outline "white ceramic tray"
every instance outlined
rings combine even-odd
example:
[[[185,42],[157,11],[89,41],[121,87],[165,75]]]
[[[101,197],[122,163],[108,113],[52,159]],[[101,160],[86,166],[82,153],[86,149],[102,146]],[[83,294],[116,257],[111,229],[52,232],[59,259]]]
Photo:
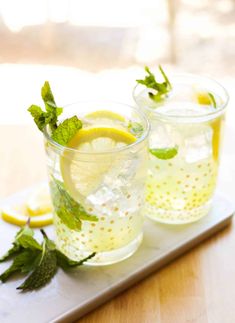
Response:
[[[213,208],[209,215],[200,221],[189,225],[173,226],[157,224],[149,220],[146,220],[144,231],[144,239],[142,244],[138,251],[130,258],[122,262],[111,266],[97,267],[81,267],[72,271],[68,274],[60,270],[50,284],[44,288],[36,292],[26,293],[21,293],[15,289],[21,282],[20,277],[15,278],[5,284],[0,284],[0,323],[21,323],[72,322],[100,305],[163,266],[216,232],[222,229],[230,223],[233,215],[234,209],[232,204],[222,196],[217,195],[214,201]],[[15,232],[18,228],[7,224],[0,220],[0,254],[4,253],[9,246]],[[14,203],[21,200],[30,191],[24,191],[9,198],[0,204],[6,204]],[[0,264],[0,273],[4,270],[8,264]],[[45,230],[52,236],[52,227],[49,227]]]

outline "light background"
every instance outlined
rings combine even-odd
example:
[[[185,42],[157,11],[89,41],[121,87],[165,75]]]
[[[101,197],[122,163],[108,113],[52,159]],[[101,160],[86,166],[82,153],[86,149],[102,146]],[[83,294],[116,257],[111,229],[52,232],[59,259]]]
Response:
[[[1,113],[0,124],[19,123],[29,123],[30,119],[25,109],[32,103],[40,103],[40,88],[45,79],[49,80],[56,95],[58,103],[62,104],[81,99],[100,98],[131,102],[131,92],[137,78],[142,74],[142,67],[147,64],[154,68],[160,63],[166,67],[168,73],[178,71],[198,73],[212,76],[223,83],[233,96],[235,63],[235,0],[199,0],[195,1],[185,0],[83,0],[0,0],[0,65]]]

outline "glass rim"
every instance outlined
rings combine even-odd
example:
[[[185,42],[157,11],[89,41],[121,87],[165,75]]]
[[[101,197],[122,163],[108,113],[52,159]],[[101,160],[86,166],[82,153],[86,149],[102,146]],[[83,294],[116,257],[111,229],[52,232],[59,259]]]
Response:
[[[85,156],[91,156],[95,155],[99,156],[104,155],[120,153],[124,152],[142,143],[148,136],[150,132],[150,123],[148,119],[142,111],[141,111],[137,108],[125,103],[109,100],[105,101],[101,100],[79,100],[81,101],[76,101],[65,105],[62,107],[63,109],[77,104],[93,104],[91,103],[98,104],[102,104],[106,103],[119,105],[121,106],[125,106],[134,111],[139,115],[146,125],[146,129],[144,129],[143,135],[134,142],[131,144],[118,148],[101,152],[85,152],[75,148],[70,148],[62,145],[53,140],[48,132],[48,125],[44,128],[43,132],[44,138],[45,139],[57,149],[62,152],[71,152],[79,154]]]
[[[149,107],[145,105],[142,110],[146,110],[150,112],[155,116],[162,117],[160,118],[175,119],[177,118],[185,120],[190,119],[203,119],[207,117],[210,117],[222,114],[222,113],[225,109],[227,106],[230,99],[229,93],[228,92],[224,86],[216,80],[211,77],[207,76],[199,75],[191,73],[176,73],[171,76],[173,79],[178,77],[181,78],[190,78],[206,80],[213,83],[219,87],[223,92],[226,98],[224,102],[219,107],[214,109],[214,111],[211,111],[207,113],[199,115],[187,115],[169,114],[157,111],[157,109],[154,109]],[[140,88],[145,86],[141,84],[136,84],[132,92],[132,96],[136,105],[139,107],[139,105],[137,102],[136,97],[137,99],[136,91],[139,87]]]

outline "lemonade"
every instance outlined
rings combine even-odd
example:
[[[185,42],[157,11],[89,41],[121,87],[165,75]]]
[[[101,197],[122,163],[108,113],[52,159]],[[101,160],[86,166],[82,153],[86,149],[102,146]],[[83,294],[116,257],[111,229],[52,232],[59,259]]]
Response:
[[[171,79],[172,88],[162,101],[156,102],[149,97],[147,89],[142,86],[138,85],[134,93],[135,100],[140,109],[146,113],[151,122],[151,131],[149,147],[149,165],[146,194],[145,214],[154,220],[165,223],[178,224],[193,222],[203,217],[208,213],[216,186],[218,171],[221,136],[224,120],[224,109],[227,98],[224,89],[211,80],[192,76],[179,76]]]
[[[153,217],[157,214],[158,219],[163,222],[180,223],[195,221],[207,213],[210,206],[210,202],[214,192],[216,184],[218,169],[218,153],[219,140],[212,140],[219,130],[214,128],[214,121],[209,121],[204,123],[194,124],[181,124],[183,123],[172,124],[168,123],[167,125],[160,121],[153,121],[153,127],[158,130],[153,130],[150,142],[150,148],[158,146],[171,139],[171,144],[178,147],[178,153],[174,158],[167,160],[159,159],[150,154],[150,163],[147,184],[146,202],[147,201],[146,213]],[[222,120],[221,116],[217,121],[216,126],[220,127]],[[202,108],[195,106],[195,112]],[[181,108],[178,113],[182,112]],[[218,139],[220,138],[220,133]]]
[[[55,212],[54,219],[57,247],[71,259],[78,260],[87,256],[92,252],[96,252],[96,256],[89,260],[89,264],[94,265],[110,264],[126,258],[135,252],[142,240],[142,230],[143,220],[141,210],[144,200],[144,185],[147,169],[147,147],[148,123],[145,117],[129,106],[114,103],[106,104],[89,103],[83,102],[66,107],[66,112],[70,113],[75,112],[84,125],[73,137],[65,147],[60,146],[51,139],[49,132],[45,132],[45,145],[47,153],[51,192]],[[80,221],[76,219],[76,213],[80,213]]]

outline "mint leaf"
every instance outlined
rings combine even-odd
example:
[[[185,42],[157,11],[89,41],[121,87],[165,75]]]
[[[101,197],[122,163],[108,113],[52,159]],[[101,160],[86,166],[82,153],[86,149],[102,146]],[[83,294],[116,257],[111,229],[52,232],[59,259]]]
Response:
[[[166,87],[167,85],[168,90],[171,90],[172,88],[172,86],[166,74],[160,64],[159,66],[158,66],[161,73],[165,81]]]
[[[49,103],[52,106],[56,107],[56,103],[53,95],[51,89],[50,85],[48,81],[45,81],[45,82],[42,88],[41,89],[41,96],[45,104]]]
[[[31,105],[28,109],[28,110],[31,114],[34,119],[34,123],[35,122],[37,126],[40,131],[44,131],[43,130],[47,123],[47,115],[40,107],[35,105]]]
[[[98,221],[97,217],[86,212],[82,205],[75,201],[69,194],[66,190],[62,182],[53,178],[53,180],[51,183],[51,189],[54,207],[56,213],[63,223],[70,229],[80,231],[82,224],[81,220],[92,221]]]
[[[19,243],[19,239],[23,238],[23,240],[32,237],[34,233],[30,228],[26,227],[25,227],[21,229],[16,233],[16,234],[14,242],[12,244],[13,246],[7,252],[7,253],[0,258],[0,262],[6,261],[16,255],[21,251],[23,250],[23,246]]]
[[[19,272],[28,272],[29,265],[31,266],[34,262],[37,256],[38,256],[38,252],[36,251],[33,252],[29,250],[25,250],[20,253],[20,254],[16,256],[12,264],[5,272],[0,275],[0,279],[2,282],[6,282],[14,273]]]
[[[57,106],[55,102],[54,97],[51,90],[50,85],[48,81],[46,81],[43,86],[41,90],[41,95],[45,105],[45,110],[47,111],[43,111],[42,108],[36,105],[31,105],[28,109],[34,119],[35,122],[40,131],[43,131],[46,125],[49,125],[52,131],[56,129],[57,127],[57,123],[58,117],[63,111],[63,109]]]
[[[24,265],[21,270],[21,272],[27,274],[34,270],[38,265],[41,259],[41,252],[37,251],[33,251],[32,253],[31,251],[32,259],[29,261],[24,263]],[[34,253],[34,257],[33,255]]]
[[[58,107],[57,106],[53,95],[51,89],[50,85],[48,81],[45,81],[45,82],[41,90],[41,95],[45,105],[46,113],[46,123],[49,124],[52,131],[56,129],[57,127],[57,123],[58,117],[63,111],[63,109]]]
[[[23,235],[21,236],[17,239],[18,244],[25,249],[38,250],[42,250],[42,248],[38,242],[32,237],[30,236]]]
[[[165,160],[174,158],[177,155],[178,151],[178,146],[171,148],[165,148],[153,149],[149,149],[149,150],[151,154],[159,159]]]
[[[144,129],[142,125],[140,123],[136,122],[132,122],[130,121],[128,125],[128,128],[131,133],[135,136],[137,137],[141,137],[143,133]]]
[[[46,120],[48,125],[49,124],[52,131],[56,129],[57,127],[57,120],[59,115],[63,112],[63,108],[61,108],[57,107],[54,97],[52,93],[50,85],[48,81],[45,81],[45,82],[41,90],[41,95],[45,105],[45,108],[47,112],[46,115],[47,115]]]
[[[13,244],[12,248],[7,251],[7,253],[6,253],[0,258],[0,262],[3,262],[8,260],[13,257],[13,256],[18,254],[21,250],[22,249],[20,245],[13,243]]]
[[[62,112],[63,111],[62,108],[56,108],[47,104],[46,106],[48,111],[46,114],[46,124],[49,124],[50,128],[52,132],[57,128],[57,123],[58,117]],[[49,106],[52,109],[50,110],[49,111]]]
[[[34,234],[34,231],[30,228],[27,226],[26,226],[21,229],[17,233],[15,237],[15,241],[13,243],[19,246],[23,249],[41,250],[42,249],[39,243],[33,238]]]
[[[61,251],[57,250],[56,249],[57,258],[57,262],[58,266],[62,268],[63,270],[67,270],[73,267],[81,266],[83,263],[90,259],[94,257],[96,253],[93,253],[87,257],[79,261],[76,261],[72,260],[62,253]]]
[[[172,86],[168,78],[160,65],[159,64],[159,69],[164,79],[164,82],[161,83],[156,81],[156,79],[154,75],[146,65],[145,70],[147,72],[147,76],[142,80],[136,80],[137,82],[138,83],[143,85],[147,87],[148,88],[155,90],[155,92],[154,93],[150,92],[148,93],[150,98],[155,101],[158,102],[160,102],[164,100],[166,96],[166,95],[172,88]]]
[[[63,121],[54,131],[52,135],[52,139],[58,143],[64,146],[66,146],[73,137],[74,137],[78,130],[82,128],[82,122],[76,117],[78,116],[74,116],[70,118]]]
[[[56,273],[57,269],[57,262],[56,253],[54,249],[51,249],[47,239],[45,239],[43,243],[43,251],[42,251],[40,260],[38,264],[29,277],[25,280],[23,284],[16,288],[25,291],[35,290],[40,288],[44,286],[48,283],[49,283]]]
[[[55,250],[56,248],[56,246],[54,242],[48,238],[47,234],[46,233],[43,229],[40,229],[41,234],[43,235],[45,241],[46,239],[47,243],[47,247],[51,250]]]

